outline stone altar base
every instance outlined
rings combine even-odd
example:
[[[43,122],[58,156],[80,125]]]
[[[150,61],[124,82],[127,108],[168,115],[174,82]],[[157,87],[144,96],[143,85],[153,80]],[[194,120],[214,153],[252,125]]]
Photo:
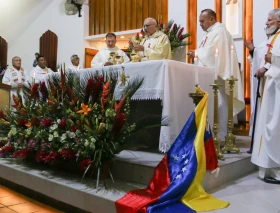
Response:
[[[115,206],[114,202],[131,190],[139,188],[145,188],[152,176],[155,167],[163,157],[163,154],[135,151],[122,151],[118,156],[112,167],[112,172],[115,180],[114,184],[110,179],[106,180],[106,190],[102,181],[101,181],[99,190],[95,189],[96,182],[91,179],[85,179],[82,183],[80,176],[70,174],[65,172],[53,171],[36,167],[31,167],[14,160],[4,159],[0,159],[0,178],[1,184],[9,186],[13,189],[40,201],[66,212],[72,212],[115,213]],[[232,154],[225,154],[226,161],[219,161],[220,173],[217,178],[208,171],[203,184],[206,190],[213,189],[250,173],[256,169],[256,166],[251,163],[250,156],[247,152],[250,144],[250,137],[240,136],[237,139],[237,144],[241,151],[242,155]]]

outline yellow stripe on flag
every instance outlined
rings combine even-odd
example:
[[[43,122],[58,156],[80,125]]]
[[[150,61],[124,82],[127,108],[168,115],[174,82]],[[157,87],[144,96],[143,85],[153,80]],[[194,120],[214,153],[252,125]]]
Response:
[[[204,136],[206,124],[207,109],[208,101],[208,93],[205,93],[203,98],[195,109],[195,117],[197,129],[197,134],[195,139],[194,144],[196,151],[197,160],[198,166],[196,175],[193,181],[188,190],[181,200],[181,202],[198,212],[209,211],[218,209],[225,208],[229,206],[229,202],[225,202],[220,200],[205,192],[202,186],[202,184],[206,171],[206,159],[204,145]]]

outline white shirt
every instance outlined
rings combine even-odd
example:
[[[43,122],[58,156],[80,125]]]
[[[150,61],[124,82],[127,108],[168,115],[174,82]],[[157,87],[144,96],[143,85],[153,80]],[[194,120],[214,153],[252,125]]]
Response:
[[[76,71],[80,69],[82,68],[78,66],[76,66],[72,65],[74,64],[69,64],[66,69],[67,73],[69,71]]]

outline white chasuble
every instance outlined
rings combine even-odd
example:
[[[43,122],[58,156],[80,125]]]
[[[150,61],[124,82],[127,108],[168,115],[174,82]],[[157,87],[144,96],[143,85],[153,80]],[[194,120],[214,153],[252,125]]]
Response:
[[[102,67],[105,63],[109,61],[110,57],[110,53],[113,52],[118,54],[118,56],[123,56],[124,60],[124,63],[128,63],[130,60],[124,51],[115,46],[114,48],[110,48],[106,47],[99,51],[92,60],[91,63],[91,67]]]
[[[234,47],[234,43],[231,35],[223,24],[217,22],[207,30],[200,43],[199,48],[195,51],[198,57],[199,65],[208,67],[214,70],[215,64],[215,54],[217,49],[218,51],[216,70],[219,77],[219,82],[222,86],[219,90],[219,116],[220,126],[219,139],[224,140],[227,133],[228,108],[228,104],[229,86],[227,80],[232,74],[238,81],[235,82],[234,91],[234,98],[233,115],[236,115],[245,107],[243,90],[240,72],[237,56],[235,49],[235,47],[232,52],[230,47]],[[233,57],[232,66],[231,64],[231,59]],[[233,56],[231,57],[231,53]]]

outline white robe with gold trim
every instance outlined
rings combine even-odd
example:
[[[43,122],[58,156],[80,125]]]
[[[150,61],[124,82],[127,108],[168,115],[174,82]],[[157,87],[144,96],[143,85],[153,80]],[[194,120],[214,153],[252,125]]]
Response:
[[[254,144],[252,156],[251,161],[255,164],[266,169],[275,168],[270,171],[271,172],[274,170],[279,172],[274,173],[276,178],[280,179],[280,171],[279,173],[280,165],[280,103],[280,37],[278,37],[275,42],[271,51],[273,55],[271,65],[269,69],[265,74],[266,80],[262,102],[259,115],[257,117],[257,121]]]

